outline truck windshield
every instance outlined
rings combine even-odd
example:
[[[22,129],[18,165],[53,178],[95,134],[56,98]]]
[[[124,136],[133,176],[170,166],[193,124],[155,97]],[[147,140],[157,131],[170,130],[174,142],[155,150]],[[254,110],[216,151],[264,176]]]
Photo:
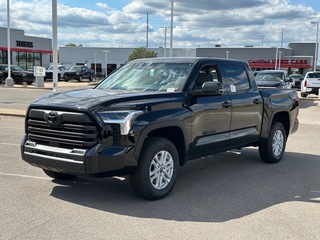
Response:
[[[146,62],[131,62],[133,63],[128,63],[119,69],[114,73],[107,78],[100,84],[96,87],[99,89],[108,90],[142,91],[157,91],[170,92],[181,91],[186,82],[192,67],[192,63],[168,63],[160,62],[162,63]]]

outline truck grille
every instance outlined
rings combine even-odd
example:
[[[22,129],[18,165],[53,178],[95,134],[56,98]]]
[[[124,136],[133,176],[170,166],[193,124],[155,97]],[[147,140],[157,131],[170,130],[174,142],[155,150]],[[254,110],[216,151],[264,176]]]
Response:
[[[86,114],[82,113],[36,109],[31,109],[28,114],[27,127],[27,132],[28,140],[35,142],[39,144],[70,149],[76,148],[87,149],[95,145],[98,141],[99,132],[96,125],[94,123]]]

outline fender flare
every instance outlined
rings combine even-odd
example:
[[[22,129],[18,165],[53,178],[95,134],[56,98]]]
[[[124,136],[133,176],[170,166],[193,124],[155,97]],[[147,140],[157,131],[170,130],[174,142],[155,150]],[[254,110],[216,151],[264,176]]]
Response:
[[[168,120],[166,121],[156,122],[149,125],[145,127],[141,133],[136,145],[134,153],[134,158],[138,161],[140,153],[146,138],[147,138],[148,134],[153,131],[160,128],[171,127],[177,127],[181,129],[182,133],[184,138],[185,152],[187,152],[189,148],[188,141],[188,136],[187,131],[185,126],[181,121],[175,120]]]

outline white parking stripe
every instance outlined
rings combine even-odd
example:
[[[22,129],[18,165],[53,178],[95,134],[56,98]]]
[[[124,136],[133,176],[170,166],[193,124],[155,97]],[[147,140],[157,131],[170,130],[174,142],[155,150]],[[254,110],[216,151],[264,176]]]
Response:
[[[6,143],[0,143],[0,145],[14,146],[20,146],[20,144],[16,144]]]
[[[4,173],[0,172],[0,175],[5,176],[19,177],[24,178],[40,179],[45,180],[52,180],[52,178],[43,177],[39,177],[27,175],[13,174],[8,173]]]

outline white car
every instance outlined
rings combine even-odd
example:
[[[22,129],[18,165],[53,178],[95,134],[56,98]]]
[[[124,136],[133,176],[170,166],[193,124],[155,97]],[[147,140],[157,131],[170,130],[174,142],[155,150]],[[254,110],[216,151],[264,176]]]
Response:
[[[312,93],[318,95],[320,86],[320,74],[319,70],[318,72],[311,71],[313,72],[307,72],[302,82],[301,83],[301,97],[307,97],[307,95],[312,94]]]
[[[68,69],[63,65],[58,65],[57,68],[58,77],[58,81],[62,80],[64,77],[64,72]],[[52,77],[53,71],[53,66],[51,65],[46,68],[46,73],[45,80],[48,79],[53,79],[53,75]]]

